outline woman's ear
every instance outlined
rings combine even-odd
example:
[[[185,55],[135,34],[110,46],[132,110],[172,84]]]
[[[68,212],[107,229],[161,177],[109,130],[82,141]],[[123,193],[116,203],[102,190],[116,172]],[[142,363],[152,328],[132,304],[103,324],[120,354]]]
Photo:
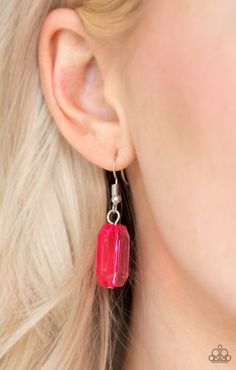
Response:
[[[99,66],[96,52],[97,48],[96,41],[86,34],[78,12],[74,10],[65,8],[60,8],[51,11],[47,16],[42,25],[38,46],[38,60],[41,85],[47,106],[59,129],[68,142],[88,160],[97,165],[107,170],[111,170],[116,151],[118,151],[118,156],[116,166],[117,171],[126,167],[135,159],[135,153],[126,124],[120,120],[119,116],[124,116],[107,102],[115,97],[105,97],[105,91],[112,91],[111,84],[113,83],[112,74],[107,73],[107,64]]]

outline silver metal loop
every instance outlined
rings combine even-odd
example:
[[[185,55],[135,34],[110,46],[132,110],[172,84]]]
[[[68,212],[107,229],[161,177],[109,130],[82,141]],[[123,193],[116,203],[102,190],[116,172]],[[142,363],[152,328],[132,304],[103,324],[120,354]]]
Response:
[[[112,209],[108,212],[107,217],[107,221],[111,224],[115,224],[115,226],[118,222],[120,218],[120,214],[118,210],[115,210],[115,211]],[[117,215],[117,220],[116,218],[115,222],[112,222],[110,219],[110,214],[112,213],[116,213]]]

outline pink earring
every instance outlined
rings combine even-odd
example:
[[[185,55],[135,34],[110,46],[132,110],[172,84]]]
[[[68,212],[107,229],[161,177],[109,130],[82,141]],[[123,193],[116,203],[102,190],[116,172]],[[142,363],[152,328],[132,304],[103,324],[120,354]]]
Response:
[[[118,223],[120,219],[120,213],[117,209],[117,206],[122,200],[119,187],[118,180],[115,169],[116,157],[113,162],[113,174],[116,182],[111,187],[111,193],[112,209],[108,212],[107,217],[108,222],[103,225],[99,231],[97,239],[96,262],[96,275],[99,285],[108,288],[122,287],[128,278],[129,270],[130,244],[130,236],[126,226]],[[117,217],[114,223],[110,220],[111,213],[116,213]],[[121,171],[123,180],[128,184],[127,180],[124,177],[123,169]]]

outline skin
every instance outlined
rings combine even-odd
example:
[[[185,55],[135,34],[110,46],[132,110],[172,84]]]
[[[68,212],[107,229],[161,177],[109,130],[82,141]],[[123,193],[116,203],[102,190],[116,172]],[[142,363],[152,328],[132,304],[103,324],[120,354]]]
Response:
[[[129,342],[124,370],[204,370],[210,367],[235,370],[236,364],[236,177],[236,21],[236,6],[233,0],[183,1],[149,0],[143,2],[139,21],[131,34],[119,43],[102,43],[85,32],[78,13],[69,9],[56,9],[49,14],[42,26],[39,43],[39,68],[43,93],[49,109],[59,129],[67,141],[87,159],[96,165],[111,171],[114,154],[118,149],[117,170],[125,169],[133,196],[135,209],[138,256],[137,282],[134,294],[134,304]],[[226,364],[212,364],[208,359],[211,351],[221,343],[233,358]]]

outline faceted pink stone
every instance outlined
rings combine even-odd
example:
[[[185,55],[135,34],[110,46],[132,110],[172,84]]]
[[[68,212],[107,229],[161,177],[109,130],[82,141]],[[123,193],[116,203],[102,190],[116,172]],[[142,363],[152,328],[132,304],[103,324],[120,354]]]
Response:
[[[104,287],[111,288],[119,287],[123,286],[128,277],[129,269],[130,243],[130,238],[129,234],[125,225],[119,224],[111,224],[107,223],[102,226],[98,234],[97,243],[96,268],[96,276],[100,285]]]

